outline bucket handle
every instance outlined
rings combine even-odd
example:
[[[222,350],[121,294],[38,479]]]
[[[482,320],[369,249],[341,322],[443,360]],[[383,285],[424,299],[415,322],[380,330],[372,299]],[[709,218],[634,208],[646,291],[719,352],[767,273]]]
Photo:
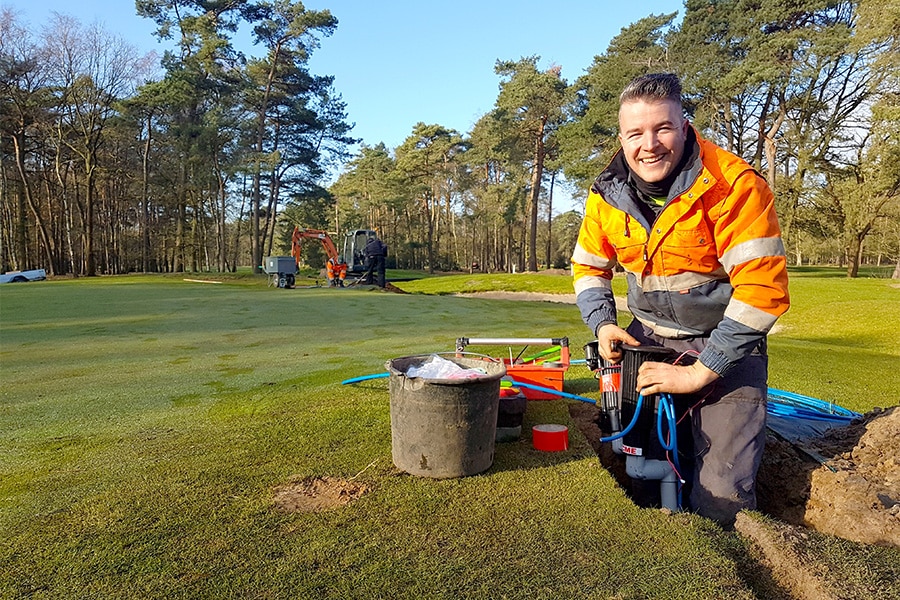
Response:
[[[441,352],[433,352],[422,354],[411,355],[406,358],[426,358],[435,355],[442,356],[446,355],[451,356],[460,357],[460,355],[465,355],[477,357],[484,359],[486,362],[503,363],[502,359],[479,353],[463,351],[445,351]]]
[[[461,354],[476,356],[486,359],[486,362],[502,363],[502,359],[498,359],[490,356],[472,352],[457,352],[450,351],[446,352],[434,352],[426,354],[412,355],[408,358],[415,358],[428,357],[434,355],[452,355],[457,356]],[[343,385],[381,378],[385,378],[389,377],[389,373],[387,372],[380,373],[362,376],[344,380],[340,383]]]

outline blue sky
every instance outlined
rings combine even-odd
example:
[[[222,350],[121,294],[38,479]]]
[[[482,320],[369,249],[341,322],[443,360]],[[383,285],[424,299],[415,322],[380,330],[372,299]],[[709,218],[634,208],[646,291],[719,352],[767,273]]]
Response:
[[[324,39],[309,64],[313,73],[335,75],[335,87],[347,104],[348,120],[356,124],[353,135],[370,146],[382,141],[391,149],[401,144],[418,121],[442,125],[468,134],[477,119],[492,109],[498,93],[499,78],[493,71],[496,59],[513,60],[532,55],[541,56],[540,66],[561,65],[563,78],[571,82],[581,75],[621,29],[649,14],[684,12],[682,0],[651,0],[624,2],[573,0],[457,0],[450,2],[423,0],[307,0],[306,9],[329,9],[340,22],[334,35]],[[35,31],[49,22],[51,11],[72,15],[86,25],[98,20],[109,31],[118,33],[140,49],[162,53],[167,46],[158,44],[153,35],[153,22],[136,16],[133,0],[0,0],[0,5],[11,6]]]

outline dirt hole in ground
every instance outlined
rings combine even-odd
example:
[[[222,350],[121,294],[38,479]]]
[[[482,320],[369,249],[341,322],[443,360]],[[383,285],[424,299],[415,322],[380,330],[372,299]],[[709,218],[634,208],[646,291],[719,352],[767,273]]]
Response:
[[[900,406],[884,410],[875,409],[845,427],[831,429],[823,436],[806,440],[797,446],[769,434],[758,478],[759,510],[788,523],[803,526],[854,541],[872,544],[900,546]]]
[[[830,430],[822,437],[805,441],[801,447],[769,434],[758,477],[758,507],[760,511],[786,523],[810,528],[856,542],[900,547],[900,407],[875,409],[847,426]],[[601,431],[597,423],[599,408],[585,403],[575,403],[569,406],[572,418],[598,454],[600,461],[629,494],[633,482],[625,473],[624,458],[613,453],[609,444],[600,444]]]
[[[309,477],[277,486],[273,491],[273,502],[276,509],[282,512],[292,513],[296,512],[315,513],[347,505],[365,494],[368,490],[367,486],[353,481],[327,476],[320,477]]]

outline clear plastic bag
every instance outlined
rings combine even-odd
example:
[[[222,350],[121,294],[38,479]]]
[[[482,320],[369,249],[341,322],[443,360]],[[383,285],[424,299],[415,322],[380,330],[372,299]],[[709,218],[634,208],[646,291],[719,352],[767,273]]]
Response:
[[[464,368],[452,361],[443,358],[434,354],[424,363],[418,367],[414,365],[409,367],[406,373],[406,377],[413,378],[442,379],[465,379],[481,377],[487,374],[485,370],[474,368]]]

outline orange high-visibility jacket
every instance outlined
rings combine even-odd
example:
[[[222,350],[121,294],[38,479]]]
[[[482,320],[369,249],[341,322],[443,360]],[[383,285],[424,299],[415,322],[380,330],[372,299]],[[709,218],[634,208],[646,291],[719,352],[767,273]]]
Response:
[[[339,262],[334,259],[329,259],[326,263],[326,274],[328,279],[331,280],[338,278],[344,280],[346,276],[347,268],[347,264],[343,262]]]
[[[628,283],[627,305],[636,318],[663,338],[710,337],[698,360],[720,375],[756,348],[777,320],[789,307],[785,252],[774,207],[774,196],[763,178],[740,158],[703,139],[695,133],[700,155],[674,180],[667,202],[652,224],[647,222],[640,209],[636,192],[628,183],[628,172],[621,150],[592,186],[572,261],[576,298],[584,320],[594,334],[601,325],[617,322],[611,283],[615,266],[622,266]]]

